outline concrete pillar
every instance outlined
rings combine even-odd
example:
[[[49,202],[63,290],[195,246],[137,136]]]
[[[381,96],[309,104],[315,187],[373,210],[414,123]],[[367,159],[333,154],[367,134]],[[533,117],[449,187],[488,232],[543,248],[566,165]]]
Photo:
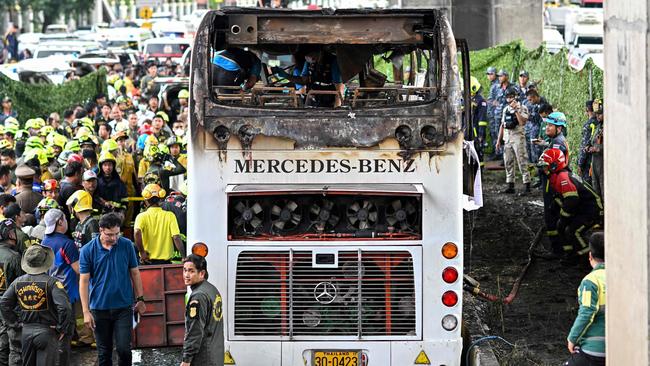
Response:
[[[531,48],[535,48],[539,46],[543,39],[543,2],[539,0],[491,0],[493,9],[492,14],[492,44],[506,43],[518,39],[522,39],[527,47]]]
[[[95,4],[93,12],[93,24],[103,23],[103,5],[102,0],[95,0]]]
[[[648,57],[650,50],[647,37],[650,14],[647,1],[632,0],[622,1],[605,1],[605,161],[605,199],[607,291],[606,317],[607,321],[607,364],[612,365],[648,365],[650,361],[649,286],[648,268],[650,251],[649,183],[650,151],[648,145],[650,134],[650,124],[648,118],[650,107]]]
[[[492,20],[492,6],[491,1],[487,0],[483,1],[467,0],[453,0],[453,9],[451,22],[455,38],[467,39],[470,49],[474,50],[485,48],[492,46],[491,22]]]

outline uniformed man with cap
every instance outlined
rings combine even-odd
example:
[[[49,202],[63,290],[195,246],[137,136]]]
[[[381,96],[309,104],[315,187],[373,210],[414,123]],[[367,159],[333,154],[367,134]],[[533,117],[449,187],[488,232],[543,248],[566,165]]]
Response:
[[[36,171],[28,166],[26,165],[21,165],[16,168],[17,184],[16,193],[16,201],[23,212],[33,214],[42,199],[42,195],[33,191],[32,189],[34,178]]]
[[[215,286],[208,282],[207,262],[204,257],[196,254],[191,254],[183,260],[183,276],[185,285],[190,286],[192,292],[186,305],[185,324],[185,332],[181,366],[224,366],[223,308],[222,298]]]
[[[494,122],[494,113],[496,96],[499,85],[496,75],[497,71],[495,67],[488,67],[486,71],[486,75],[488,80],[490,84],[489,88],[487,92],[487,115],[489,126],[490,137],[492,144],[493,148],[498,134],[499,122]]]
[[[54,262],[54,252],[49,248],[35,243],[26,250],[21,262],[21,267],[26,274],[17,278],[9,287],[0,301],[0,308],[3,318],[8,325],[15,327],[22,320],[22,348],[23,366],[54,366],[57,362],[59,340],[72,333],[74,326],[74,315],[64,285],[55,278],[46,274]],[[20,320],[16,315],[14,311],[17,304],[20,309]]]
[[[24,273],[21,268],[21,255],[15,250],[16,240],[16,225],[14,221],[10,219],[6,219],[0,222],[0,296],[2,296],[12,282]],[[0,322],[0,365],[4,366],[7,365],[14,366],[21,365],[21,353],[20,328],[11,328],[3,321]]]
[[[509,74],[505,69],[501,69],[497,74],[498,78],[498,85],[492,103],[494,107],[494,122],[490,127],[495,130],[496,139],[492,142],[495,144],[495,153],[497,158],[501,159],[503,151],[500,146],[496,146],[498,141],[499,130],[502,122],[503,111],[508,105],[506,98],[506,92],[512,88],[519,94],[517,89],[509,80]]]

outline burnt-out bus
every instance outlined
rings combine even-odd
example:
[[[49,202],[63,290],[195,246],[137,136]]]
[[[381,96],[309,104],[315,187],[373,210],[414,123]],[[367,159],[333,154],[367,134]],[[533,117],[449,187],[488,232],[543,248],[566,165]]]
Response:
[[[456,43],[445,15],[435,10],[335,10],[301,11],[232,8],[208,12],[196,33],[191,62],[191,73],[188,243],[203,242],[210,248],[207,259],[210,278],[222,294],[227,364],[258,366],[392,366],[420,364],[459,365],[461,352],[462,242],[462,151],[461,92]],[[225,54],[228,71],[238,73],[226,84],[218,74]],[[247,54],[246,65],[234,56]]]

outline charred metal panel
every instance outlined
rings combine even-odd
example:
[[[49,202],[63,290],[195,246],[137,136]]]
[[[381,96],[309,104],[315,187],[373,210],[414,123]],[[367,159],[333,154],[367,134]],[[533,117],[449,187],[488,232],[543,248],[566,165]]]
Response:
[[[423,16],[393,16],[379,17],[365,16],[361,17],[347,16],[334,16],[315,19],[311,17],[280,17],[258,18],[259,29],[258,38],[258,43],[313,44],[418,44],[423,40],[422,34],[416,33],[423,20]]]
[[[220,147],[226,147],[228,139],[235,137],[248,141],[260,135],[294,140],[296,149],[307,149],[331,147],[374,147],[389,138],[398,138],[405,155],[420,150],[439,150],[442,145],[453,142],[461,133],[460,100],[456,44],[448,22],[442,14],[434,10],[357,10],[297,11],[236,9],[209,12],[204,18],[196,36],[192,56],[191,130],[193,142],[198,144],[202,129],[213,136]],[[408,44],[424,34],[433,34],[431,47],[439,52],[437,61],[439,91],[435,101],[415,105],[352,109],[277,109],[221,105],[211,99],[209,83],[210,77],[210,47],[226,47],[230,24],[253,24],[251,15],[257,16],[257,27],[253,26],[259,42],[290,43],[328,43],[345,42],[352,46],[372,42],[391,42]],[[361,32],[352,24],[367,25]],[[273,29],[276,38],[266,38]],[[330,41],[322,39],[324,34],[329,34]],[[405,135],[404,126],[411,130]],[[398,127],[401,132],[396,136]]]

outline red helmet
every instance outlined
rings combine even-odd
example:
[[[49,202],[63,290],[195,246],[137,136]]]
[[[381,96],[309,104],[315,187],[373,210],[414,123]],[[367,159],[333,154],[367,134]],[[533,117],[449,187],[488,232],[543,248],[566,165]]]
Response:
[[[145,123],[138,129],[138,134],[141,135],[145,134],[150,135],[152,134],[151,126]]]
[[[54,191],[59,189],[59,185],[56,179],[48,179],[43,182],[43,187],[44,191]]]
[[[71,154],[68,158],[67,163],[75,162],[83,163],[83,158],[81,155],[74,153],[76,154]]]
[[[548,167],[548,172],[556,172],[566,168],[567,164],[565,155],[562,151],[556,148],[555,148],[545,150],[539,159],[538,166],[543,167],[543,168]]]

